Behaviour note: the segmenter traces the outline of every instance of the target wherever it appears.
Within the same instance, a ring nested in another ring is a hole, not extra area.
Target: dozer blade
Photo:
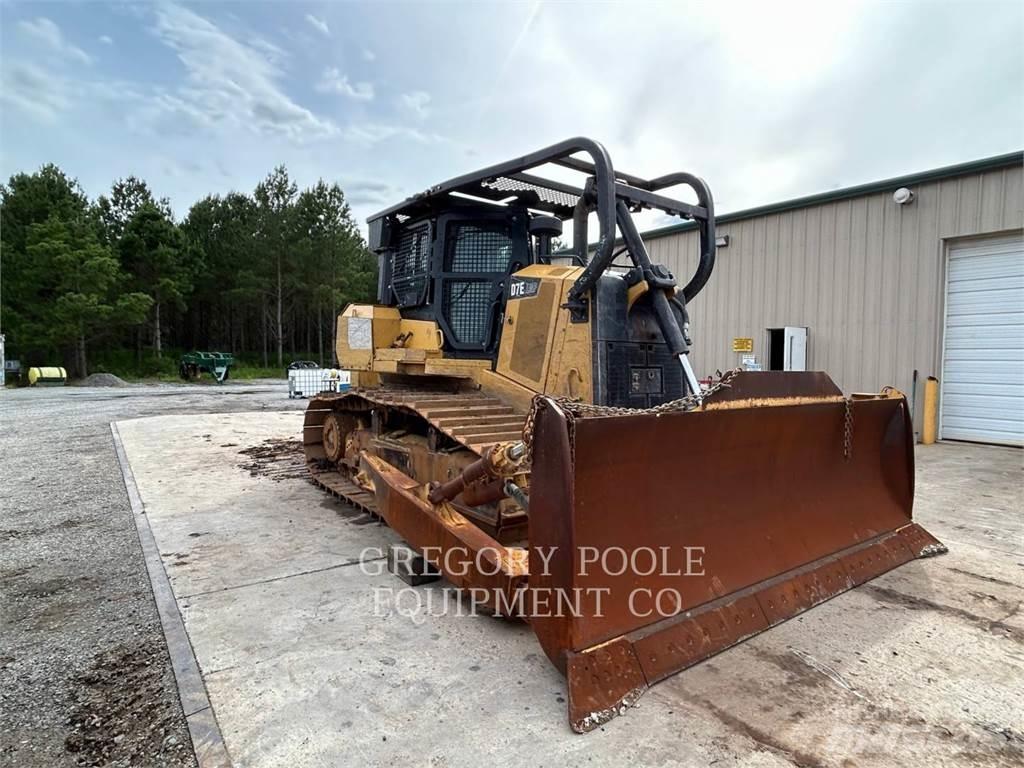
[[[549,658],[567,675],[571,726],[579,732],[590,730],[621,712],[654,683],[912,559],[946,551],[941,544],[911,520],[914,474],[912,432],[905,398],[896,392],[847,400],[825,374],[740,373],[695,410],[606,414],[542,400],[534,422],[529,533],[530,591],[575,596],[567,610],[533,611],[529,620]]]

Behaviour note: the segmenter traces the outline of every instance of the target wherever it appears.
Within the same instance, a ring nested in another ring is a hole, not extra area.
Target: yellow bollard
[[[923,412],[922,443],[928,445],[935,443],[937,438],[938,410],[938,381],[936,377],[931,376],[925,381]]]

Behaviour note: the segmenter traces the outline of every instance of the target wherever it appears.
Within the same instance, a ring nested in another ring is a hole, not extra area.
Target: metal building
[[[1024,445],[1024,153],[1014,153],[719,216],[716,221],[720,247],[714,277],[690,307],[695,366],[701,375],[742,365],[827,371],[845,391],[876,391],[892,384],[908,394],[920,415],[923,380],[932,375],[940,381],[939,438]],[[686,223],[644,234],[653,261],[667,264],[677,276],[691,274],[697,261],[697,231]]]

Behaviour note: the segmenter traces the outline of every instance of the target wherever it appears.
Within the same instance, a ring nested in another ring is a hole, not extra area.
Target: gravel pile
[[[82,380],[76,382],[75,386],[98,387],[123,387],[130,386],[123,380],[115,375],[107,373],[94,373]]]

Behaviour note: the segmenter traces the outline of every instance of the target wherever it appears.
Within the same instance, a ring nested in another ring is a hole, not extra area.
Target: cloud
[[[306,14],[305,17],[306,21],[324,35],[330,38],[330,30],[326,22],[310,14]]]
[[[318,91],[324,93],[336,93],[360,101],[371,101],[375,96],[373,85],[367,82],[350,83],[347,75],[342,75],[337,68],[331,67],[324,70],[320,80],[314,88]]]
[[[369,179],[342,179],[341,184],[347,201],[353,206],[377,205],[382,206],[393,202],[397,202],[400,196],[400,191],[388,183]]]
[[[101,35],[98,39],[100,43],[107,45],[113,45],[113,40],[110,36],[106,35]]]
[[[72,61],[87,65],[92,64],[92,58],[80,48],[67,41],[56,23],[45,17],[39,17],[33,20],[26,19],[18,22],[18,27],[22,33],[34,40],[46,46],[51,50]]]
[[[254,37],[249,40],[249,45],[263,53],[272,64],[279,64],[288,58],[288,54],[284,49],[265,39],[260,37]]]
[[[184,159],[169,157],[162,157],[162,162],[161,169],[168,177],[177,178],[190,175],[202,174],[205,169],[203,164],[191,159]]]
[[[410,140],[422,144],[432,144],[444,141],[442,137],[436,134],[425,133],[411,127],[393,124],[373,122],[351,123],[343,129],[341,134],[344,139],[360,145],[373,145],[396,137]]]
[[[72,105],[66,82],[60,77],[27,63],[14,63],[0,68],[1,79],[0,84],[0,100],[19,108],[33,116],[48,122],[53,122],[59,114]]]
[[[402,94],[399,98],[399,104],[402,109],[409,113],[418,120],[424,120],[429,116],[430,112],[428,106],[431,100],[430,94],[426,92],[418,90]]]
[[[272,57],[268,55],[265,44],[247,45],[233,38],[210,21],[183,7],[168,4],[157,9],[156,33],[165,44],[176,52],[186,71],[185,84],[172,93],[165,93],[159,97],[160,104],[168,111],[184,114],[202,125],[228,124],[266,134],[281,135],[300,142],[336,134],[337,127],[295,102],[279,84],[283,74]]]
[[[79,26],[80,4],[27,5],[28,29],[7,18],[0,69],[1,177],[52,160],[83,179],[92,195],[105,190],[115,176],[144,175],[181,210],[210,191],[251,188],[272,165],[284,161],[300,184],[340,178],[358,219],[440,180],[582,133],[606,143],[617,168],[647,176],[682,168],[708,179],[721,212],[1012,150],[1021,146],[1023,61],[1017,44],[1024,30],[1017,7],[993,4],[969,25],[970,4],[777,4],[764,11],[747,5],[645,4],[643,14],[628,4],[610,4],[589,15],[561,3],[467,4],[441,21],[430,4],[408,3],[398,30],[386,5],[317,4],[289,14],[290,4],[190,4],[185,0],[161,0],[161,4],[121,4],[117,14],[90,3],[92,31]],[[644,56],[593,57],[587,54],[626,39],[644,39]],[[96,57],[92,68],[54,52],[70,39]],[[350,41],[336,59],[318,58],[313,48],[343,36]],[[130,60],[111,55],[149,32],[149,48]],[[689,98],[669,93],[665,73],[685,73]],[[551,72],[573,87],[542,95],[539,108],[537,84],[551,81]],[[334,90],[316,91],[325,67],[338,66]],[[328,21],[331,40],[303,19],[308,10]],[[430,101],[402,99],[429,87]],[[184,158],[200,162],[202,170],[183,172]],[[97,39],[105,31],[116,39],[112,48]],[[950,93],[957,94],[959,109],[949,111]],[[165,169],[163,157],[178,159]]]
[[[93,111],[88,124],[100,113],[117,116],[119,129],[123,122],[134,124],[136,111],[154,105],[153,91],[134,82],[116,78],[98,77],[90,70],[79,73],[66,73],[40,67],[28,61],[16,60],[4,63],[0,70],[0,101],[12,106],[45,123],[65,126],[69,118],[64,114],[85,108]]]

